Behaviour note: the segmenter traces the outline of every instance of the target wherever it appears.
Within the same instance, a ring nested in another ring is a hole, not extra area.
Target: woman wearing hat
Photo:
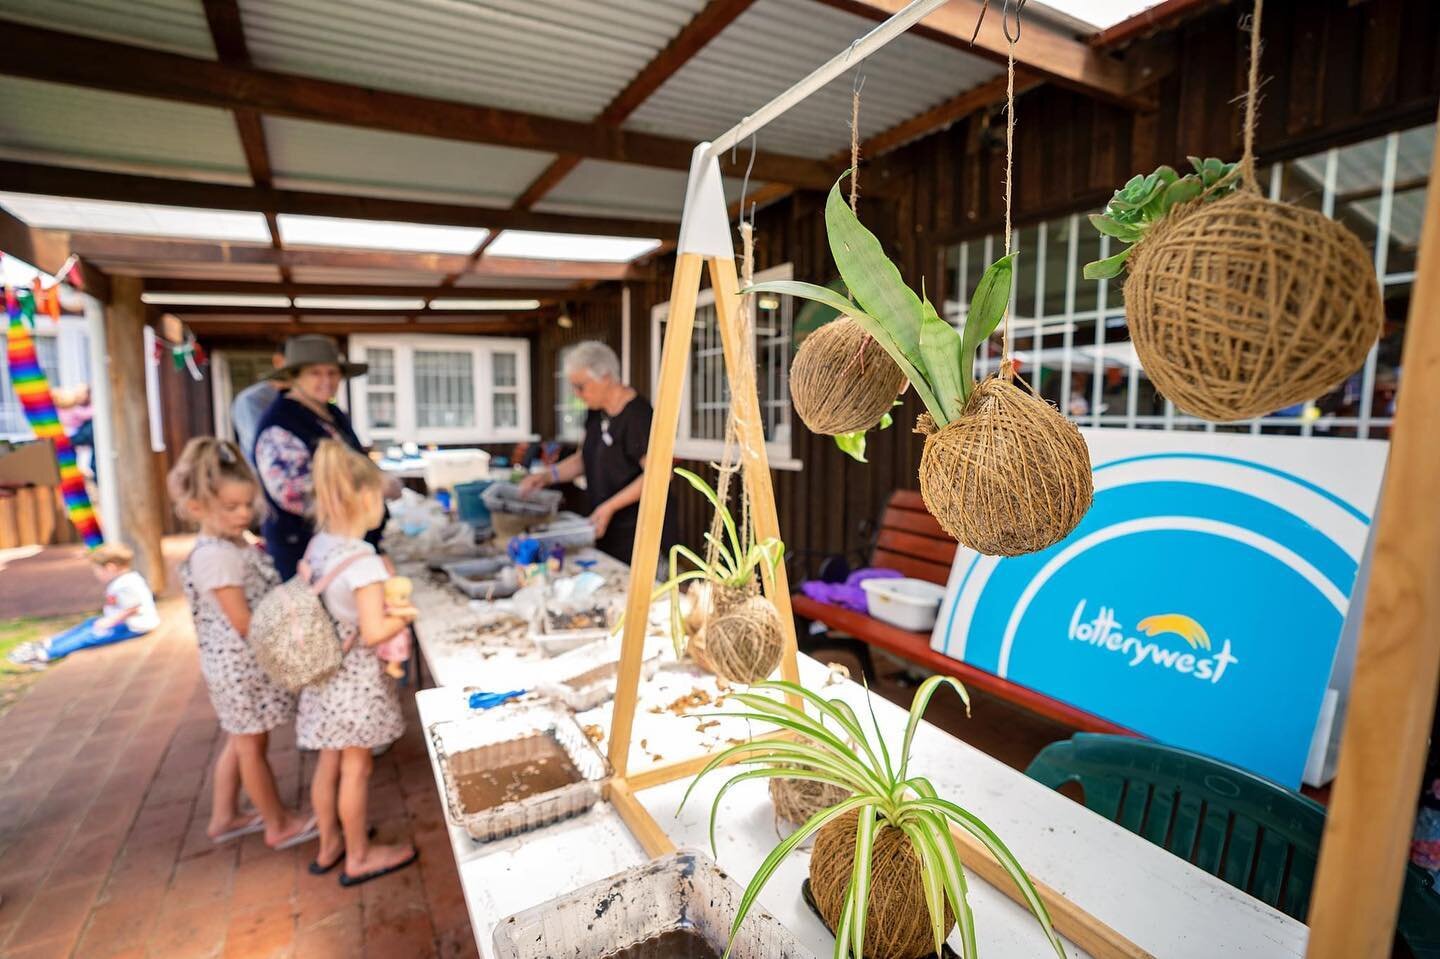
[[[283,579],[291,578],[315,531],[309,510],[312,504],[311,459],[321,439],[337,439],[359,452],[365,452],[346,414],[332,402],[343,379],[364,373],[368,366],[348,362],[333,339],[319,334],[292,337],[285,343],[284,362],[270,376],[288,383],[288,388],[278,396],[257,424],[253,458],[270,509],[261,526],[267,549]],[[364,538],[378,548],[383,522]]]

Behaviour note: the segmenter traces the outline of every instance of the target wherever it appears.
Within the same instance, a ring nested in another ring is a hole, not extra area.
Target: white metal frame
[[[366,443],[389,443],[407,441],[428,444],[505,443],[531,439],[530,344],[527,339],[434,334],[353,334],[348,339],[350,358],[363,363],[370,349],[382,349],[394,351],[396,420],[394,428],[375,428],[370,424],[367,387],[362,376],[352,383],[352,419],[357,432]],[[474,394],[474,425],[461,427],[418,427],[413,362],[417,349],[469,354]],[[493,381],[493,356],[510,352],[516,355],[516,386],[499,388],[516,394],[517,422],[513,427],[495,427],[493,396],[498,391]]]

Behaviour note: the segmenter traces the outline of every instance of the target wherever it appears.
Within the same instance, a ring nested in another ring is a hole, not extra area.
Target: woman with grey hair
[[[588,409],[583,442],[578,452],[548,468],[548,472],[530,475],[520,486],[527,493],[551,485],[572,481],[584,474],[591,508],[590,519],[595,528],[598,548],[627,563],[631,561],[653,412],[650,403],[622,380],[619,359],[609,346],[596,340],[578,343],[567,353],[563,371],[572,388]],[[673,515],[667,507],[661,539],[662,551],[675,542]]]

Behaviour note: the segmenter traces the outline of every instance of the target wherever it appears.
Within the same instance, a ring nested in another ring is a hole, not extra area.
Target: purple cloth
[[[864,613],[869,615],[867,595],[859,584],[868,579],[882,579],[903,578],[903,574],[895,570],[883,568],[865,568],[851,573],[843,583],[829,583],[809,580],[802,582],[801,589],[804,595],[817,601]]]

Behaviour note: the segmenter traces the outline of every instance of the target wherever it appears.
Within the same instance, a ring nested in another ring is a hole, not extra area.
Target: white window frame
[[[357,377],[351,392],[352,421],[362,441],[368,444],[390,444],[411,441],[424,445],[490,444],[535,440],[531,432],[530,342],[526,339],[435,334],[352,334],[348,341],[348,355],[357,362],[365,362],[370,349],[393,350],[395,362],[395,428],[374,429],[369,422],[367,389],[362,377]],[[463,427],[418,427],[414,378],[414,354],[419,349],[470,354],[475,400],[475,425]],[[517,424],[512,427],[495,427],[494,418],[493,356],[498,353],[515,353],[516,361]]]
[[[681,392],[681,404],[674,451],[675,459],[702,461],[716,461],[724,454],[724,440],[696,439],[690,435],[692,397],[687,364]],[[659,371],[662,348],[662,324],[669,312],[670,304],[666,301],[651,308],[651,395],[658,404]],[[788,422],[784,438],[768,440],[766,444],[767,455],[771,469],[798,470],[804,466],[800,460],[793,458],[791,444],[793,429]],[[787,263],[754,274],[755,283],[794,279],[793,263]],[[712,286],[701,291],[696,300],[696,310],[714,306],[715,294]],[[783,405],[788,421],[793,417],[788,388],[783,391]],[[758,352],[755,331],[752,327],[752,347]],[[793,338],[793,321],[789,336]]]
[[[584,441],[584,416],[582,415],[578,427],[568,433],[560,427],[566,414],[577,401],[573,390],[565,371],[565,364],[568,356],[579,343],[568,344],[560,348],[556,355],[555,368],[553,373],[555,384],[555,402],[552,413],[555,438],[561,442],[579,445]]]
[[[48,384],[53,389],[74,387],[88,382],[94,371],[89,369],[89,334],[85,317],[63,316],[58,323],[48,315],[36,314],[31,335],[37,341],[44,339],[54,341],[57,359],[56,379]],[[4,399],[6,407],[15,410],[15,421],[24,427],[14,430],[0,428],[0,440],[21,443],[35,438],[24,417],[23,408],[11,385],[8,362],[0,378],[0,387],[8,391]]]

